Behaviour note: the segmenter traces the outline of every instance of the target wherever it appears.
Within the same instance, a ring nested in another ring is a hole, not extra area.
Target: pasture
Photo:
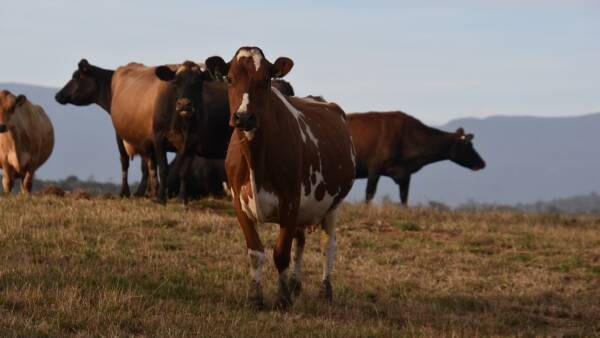
[[[282,313],[270,309],[275,297],[277,273],[271,258],[276,233],[275,225],[260,225],[261,236],[265,239],[268,260],[263,281],[268,310],[256,313],[245,307],[246,290],[250,280],[245,243],[230,202],[210,199],[192,202],[188,208],[172,201],[164,207],[146,200],[101,198],[44,196],[38,193],[31,196],[0,195],[0,336],[189,336],[248,337],[323,336],[343,337],[416,336],[600,336],[600,218],[591,216],[532,215],[506,212],[482,213],[443,212],[427,209],[343,204],[338,223],[338,247],[333,276],[334,302],[330,305],[317,298],[321,272],[318,231],[308,234],[304,265],[304,289],[291,310]]]

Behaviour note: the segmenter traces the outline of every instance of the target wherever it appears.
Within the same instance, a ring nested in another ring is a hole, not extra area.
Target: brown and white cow
[[[417,119],[402,112],[371,112],[365,113],[348,114],[348,123],[357,153],[357,178],[368,178],[366,193],[367,203],[374,197],[379,177],[382,175],[391,177],[399,187],[401,203],[406,205],[407,201],[411,175],[419,170],[424,166],[437,161],[450,160],[464,167],[474,170],[479,170],[485,167],[485,162],[473,147],[473,134],[465,134],[464,130],[460,128],[454,132],[447,132],[427,126]]]
[[[0,164],[3,170],[3,176],[2,183],[4,192],[10,192],[15,178],[21,178],[21,193],[30,193],[35,171],[48,159],[52,152],[54,144],[54,135],[52,123],[41,106],[32,104],[24,95],[15,96],[7,90],[1,90],[0,95]]]
[[[256,224],[260,222],[277,223],[281,226],[273,254],[274,261],[279,273],[279,292],[276,306],[284,308],[292,304],[288,282],[288,272],[292,243],[296,237],[295,267],[291,281],[294,286],[301,280],[301,264],[304,241],[303,226],[321,223],[322,247],[324,256],[321,294],[330,300],[332,296],[331,277],[336,243],[335,234],[336,208],[350,190],[354,177],[354,149],[346,123],[344,111],[335,103],[324,103],[292,97],[287,98],[271,86],[271,79],[285,76],[293,66],[292,59],[279,57],[274,64],[268,61],[258,47],[241,47],[228,64],[219,56],[208,58],[205,65],[214,74],[227,74],[230,115],[230,125],[235,128],[231,138],[225,162],[228,179],[232,192],[234,208],[245,237],[251,266],[251,284],[249,299],[252,305],[261,307],[263,303],[261,277],[265,257],[263,245],[256,230]]]

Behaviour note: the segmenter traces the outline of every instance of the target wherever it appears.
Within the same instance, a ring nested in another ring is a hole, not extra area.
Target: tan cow
[[[41,106],[32,104],[24,95],[15,96],[7,90],[1,90],[0,95],[0,161],[3,171],[2,185],[5,192],[10,192],[15,178],[21,178],[21,193],[30,193],[35,171],[47,160],[52,152],[54,144],[54,134],[51,122]]]

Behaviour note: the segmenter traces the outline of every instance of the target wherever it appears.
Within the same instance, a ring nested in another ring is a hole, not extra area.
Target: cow
[[[462,127],[451,133],[427,126],[417,119],[403,112],[395,112],[373,112],[348,114],[348,123],[357,154],[356,178],[367,178],[366,197],[366,202],[371,201],[375,194],[378,180],[381,175],[391,177],[398,186],[402,205],[407,205],[411,175],[430,163],[446,160],[450,160],[459,165],[476,171],[484,168],[486,164],[473,146],[473,134],[465,134]]]
[[[96,104],[103,108],[107,113],[111,114],[112,108],[112,83],[114,74],[114,70],[100,68],[90,64],[86,59],[82,59],[78,65],[78,69],[73,73],[72,77],[62,89],[57,92],[54,99],[61,104],[72,104],[78,106],[87,106],[92,104]],[[120,192],[120,196],[125,197],[130,197],[130,192],[128,180],[129,157],[134,154],[133,148],[128,144],[116,133],[116,139],[119,152],[122,172],[122,180]],[[148,164],[145,160],[141,160],[142,180],[134,196],[142,196],[147,193]]]
[[[103,108],[109,112],[117,134],[123,139],[125,150],[129,158],[139,153],[147,164],[148,174],[149,196],[155,196],[155,202],[166,203],[166,186],[168,165],[166,151],[173,151],[188,137],[181,134],[178,128],[173,129],[172,123],[176,108],[175,89],[171,83],[159,80],[155,75],[156,67],[149,67],[142,64],[133,62],[118,68],[114,71],[106,70],[90,65],[85,59],[80,62],[72,80],[62,90],[57,93],[56,98],[59,103],[78,103],[82,105],[94,103],[101,100]],[[175,70],[183,65],[168,65]],[[160,181],[156,171],[157,165],[159,169]],[[186,189],[181,189],[183,195]],[[185,195],[182,200],[186,201]]]
[[[0,93],[0,164],[3,170],[2,184],[4,192],[11,192],[15,178],[21,178],[21,192],[25,194],[30,193],[34,175],[37,169],[46,162],[53,150],[54,142],[54,133],[52,123],[41,106],[33,104],[23,95],[16,96],[3,89]]]
[[[228,85],[229,123],[234,129],[225,160],[225,165],[236,215],[245,237],[250,263],[251,284],[248,295],[249,305],[260,309],[264,306],[261,282],[265,251],[256,229],[257,222],[279,223],[279,233],[273,253],[273,259],[279,273],[277,308],[284,309],[292,305],[290,289],[296,294],[296,287],[301,285],[301,264],[305,238],[304,229],[305,225],[321,224],[323,259],[323,273],[320,295],[328,300],[332,300],[331,276],[336,245],[335,226],[337,208],[352,186],[355,168],[355,155],[344,112],[336,103],[325,103],[293,97],[286,97],[270,85],[272,79],[285,76],[293,66],[293,60],[282,56],[273,63],[269,62],[259,47],[241,47],[228,64],[219,56],[209,57],[204,64],[212,74],[227,74],[225,78]],[[294,273],[288,278],[292,244],[295,239],[296,245],[294,256]]]
[[[212,159],[196,156],[194,156],[190,164],[189,175],[187,186],[187,194],[189,198],[196,199],[211,196],[221,198],[226,195],[223,183],[226,182],[226,175],[224,165],[224,159]],[[181,156],[177,155],[169,165],[169,172],[167,184],[169,197],[176,197],[179,193],[180,188]]]

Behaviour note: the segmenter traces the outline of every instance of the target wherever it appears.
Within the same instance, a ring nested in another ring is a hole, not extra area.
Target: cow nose
[[[0,124],[0,133],[3,133],[7,131],[7,126],[4,124]]]
[[[239,128],[248,131],[254,129],[256,126],[256,119],[254,115],[255,114],[252,114],[236,112],[235,114],[234,112],[234,126],[235,128]]]
[[[66,101],[62,94],[60,92],[55,95],[55,99],[58,103],[63,104],[67,103],[66,102]]]

